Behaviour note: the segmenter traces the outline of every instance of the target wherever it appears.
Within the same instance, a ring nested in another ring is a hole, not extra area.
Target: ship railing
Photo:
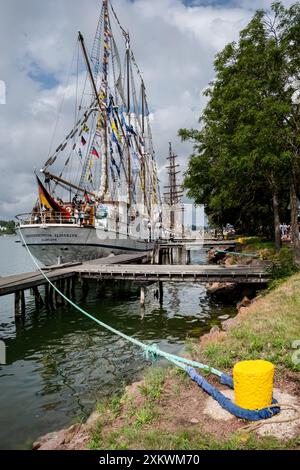
[[[28,213],[18,214],[16,217],[17,221],[20,226],[29,225],[39,225],[64,224],[84,226],[94,226],[94,217],[91,217],[89,213],[84,214],[84,217],[76,216],[71,214],[67,216],[59,212],[52,212],[50,213],[47,212],[43,213]]]

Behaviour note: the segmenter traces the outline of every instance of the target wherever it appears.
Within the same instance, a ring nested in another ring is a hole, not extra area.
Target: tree
[[[300,78],[300,4],[296,3],[286,10],[280,2],[277,2],[272,6],[278,17],[277,34],[279,42],[285,57],[285,67],[282,74],[285,87],[289,96],[289,104],[292,103],[291,108],[285,117],[285,125],[286,131],[285,135],[286,157],[288,164],[289,185],[290,193],[291,222],[292,226],[292,240],[294,251],[294,261],[297,266],[300,266],[300,247],[298,217],[298,212],[297,195],[299,191],[300,161],[300,102],[299,98]]]
[[[15,234],[15,222],[13,221],[8,221],[0,220],[0,227],[2,227],[5,229],[2,232],[4,234]],[[1,231],[0,233],[1,234]]]
[[[268,16],[263,10],[257,11],[250,23],[240,34],[239,42],[229,44],[217,56],[214,64],[216,73],[215,79],[206,91],[209,100],[200,120],[202,127],[200,131],[183,129],[178,131],[183,139],[193,139],[195,143],[194,152],[190,160],[184,183],[190,196],[198,203],[204,203],[213,222],[221,224],[228,222],[249,233],[258,232],[268,234],[273,220],[276,249],[280,250],[280,218],[286,217],[289,193],[292,207],[297,193],[297,176],[299,172],[298,134],[294,122],[299,122],[299,113],[292,102],[292,91],[291,82],[296,75],[299,57],[293,46],[293,41],[300,36],[300,16],[299,3],[286,10],[279,2],[272,5],[272,17]],[[295,219],[293,225],[293,237],[295,254],[299,243],[297,236],[298,225]]]

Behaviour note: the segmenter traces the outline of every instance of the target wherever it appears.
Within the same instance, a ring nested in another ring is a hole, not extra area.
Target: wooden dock
[[[94,280],[101,284],[107,281],[127,281],[136,282],[141,285],[141,304],[144,304],[145,294],[144,286],[150,283],[158,282],[159,288],[159,297],[163,295],[163,282],[191,282],[200,283],[223,282],[232,282],[241,284],[262,285],[267,284],[272,276],[265,270],[261,268],[245,266],[194,265],[182,264],[178,265],[166,264],[148,264],[152,256],[148,253],[136,253],[128,255],[121,255],[98,259],[81,263],[72,263],[44,268],[47,276],[56,287],[69,298],[74,298],[76,281],[80,281],[83,293],[88,292],[88,282]],[[31,289],[35,299],[37,307],[44,305],[52,307],[56,305],[63,305],[64,301],[55,289],[51,286],[40,272],[37,271],[10,276],[0,277],[0,296],[15,294],[15,313],[16,317],[24,315],[25,311],[25,291]],[[45,286],[43,297],[39,290],[39,286]]]
[[[83,266],[87,269],[91,269],[95,266],[99,267],[103,265],[108,266],[112,265],[116,263],[120,266],[124,264],[137,263],[145,263],[149,261],[149,252],[143,253],[136,253],[129,255],[120,255],[88,261],[84,263],[74,263],[44,268],[44,270],[48,278],[53,282],[60,281],[76,277],[79,271]],[[0,277],[0,296],[11,294],[20,291],[48,284],[47,281],[41,273],[37,271],[25,273],[3,277]]]
[[[151,282],[159,281],[180,282],[197,282],[201,283],[220,282],[227,282],[265,284],[270,280],[270,275],[265,271],[260,268],[254,268],[246,266],[231,266],[231,267],[207,265],[108,265],[102,264],[97,266],[97,264],[87,266],[85,263],[75,268],[78,275],[84,279],[118,279],[131,280],[140,282],[144,281]]]

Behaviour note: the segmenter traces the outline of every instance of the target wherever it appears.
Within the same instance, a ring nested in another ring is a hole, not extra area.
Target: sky
[[[49,1],[33,0],[0,0],[0,218],[10,218],[19,213],[31,211],[36,198],[34,168],[39,169],[47,158],[61,100],[65,96],[65,105],[59,123],[63,136],[68,132],[74,111],[75,87],[66,82],[79,28],[83,32],[87,45],[91,47],[101,6],[101,0],[53,0]],[[190,143],[182,143],[178,136],[178,129],[184,127],[199,127],[198,120],[205,105],[203,91],[214,77],[213,62],[215,55],[229,42],[238,39],[239,32],[249,21],[257,8],[269,8],[271,2],[266,0],[112,0],[113,5],[124,26],[130,31],[132,48],[145,80],[150,108],[152,112],[153,136],[161,181],[165,181],[165,161],[168,151],[168,141],[172,142],[174,150],[179,156],[181,166],[184,171],[193,147]],[[294,2],[286,0],[282,2],[286,6]]]

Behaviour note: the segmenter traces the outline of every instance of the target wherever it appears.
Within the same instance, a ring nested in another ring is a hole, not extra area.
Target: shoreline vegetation
[[[205,407],[208,395],[189,379],[185,372],[163,363],[149,368],[141,381],[125,388],[124,392],[98,404],[95,411],[85,423],[80,421],[69,428],[43,436],[32,447],[36,449],[75,449],[79,450],[90,449],[120,450],[131,449],[205,450],[230,449],[300,449],[300,428],[293,438],[281,439],[271,436],[264,436],[243,431],[246,422],[234,418],[229,421],[215,420],[206,414]],[[275,366],[275,388],[298,397],[300,393],[300,365],[293,362],[293,342],[300,339],[300,298],[298,294],[300,286],[300,273],[293,274],[287,270],[292,253],[289,247],[283,248],[280,260],[271,245],[257,241],[243,245],[242,250],[264,255],[266,259],[275,261],[277,276],[270,287],[255,297],[247,307],[240,307],[237,316],[222,323],[222,329],[215,327],[197,341],[188,341],[186,347],[187,356],[231,374],[234,364],[240,360],[263,359],[271,361]],[[208,375],[209,381],[221,390],[222,387],[214,376]]]
[[[7,235],[15,235],[16,233],[15,226],[15,222],[11,220],[12,221],[8,221],[0,220],[0,236]]]

